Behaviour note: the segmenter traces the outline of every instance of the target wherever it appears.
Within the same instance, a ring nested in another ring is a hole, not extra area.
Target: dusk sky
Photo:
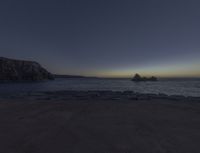
[[[31,0],[2,0],[0,3],[0,56],[28,60],[33,60],[38,62],[53,73],[95,76],[118,77],[125,77],[133,75],[137,72],[146,75],[153,75],[167,77],[179,76],[184,77],[200,77],[200,0]]]

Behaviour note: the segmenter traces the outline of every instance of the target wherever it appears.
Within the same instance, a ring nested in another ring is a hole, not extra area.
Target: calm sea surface
[[[168,95],[178,95],[191,96],[200,97],[200,79],[161,79],[157,82],[133,82],[128,79],[101,79],[76,78],[72,79],[57,79],[53,81],[49,81],[30,83],[0,83],[0,95],[7,94],[25,93],[30,92],[48,91],[71,90],[102,90],[123,91],[129,90],[131,91],[143,93],[164,93]]]

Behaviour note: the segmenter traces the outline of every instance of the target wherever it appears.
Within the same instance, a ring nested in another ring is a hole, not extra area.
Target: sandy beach
[[[200,0],[61,0],[1,0],[0,5],[0,130],[0,153],[200,153]]]
[[[51,92],[41,93],[12,97],[5,97],[0,99],[0,153],[199,153],[200,149],[200,98],[187,98],[180,96],[152,95],[139,94],[128,92],[117,92],[105,91],[85,92],[64,91],[60,92]]]

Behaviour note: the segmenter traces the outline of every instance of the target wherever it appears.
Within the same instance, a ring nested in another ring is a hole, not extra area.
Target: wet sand
[[[142,95],[128,92],[124,93],[102,92],[63,92],[54,93],[48,92],[44,94],[36,94],[12,98],[1,98],[0,103],[0,153],[200,153],[200,98],[186,98],[179,96],[174,96],[170,97],[165,95]]]

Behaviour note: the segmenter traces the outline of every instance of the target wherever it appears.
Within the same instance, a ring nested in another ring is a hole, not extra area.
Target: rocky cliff
[[[52,79],[54,78],[53,75],[46,70],[42,67],[37,62],[18,60],[10,59],[2,57],[0,57],[0,80],[7,80],[16,81],[20,80],[35,81],[39,80]]]

